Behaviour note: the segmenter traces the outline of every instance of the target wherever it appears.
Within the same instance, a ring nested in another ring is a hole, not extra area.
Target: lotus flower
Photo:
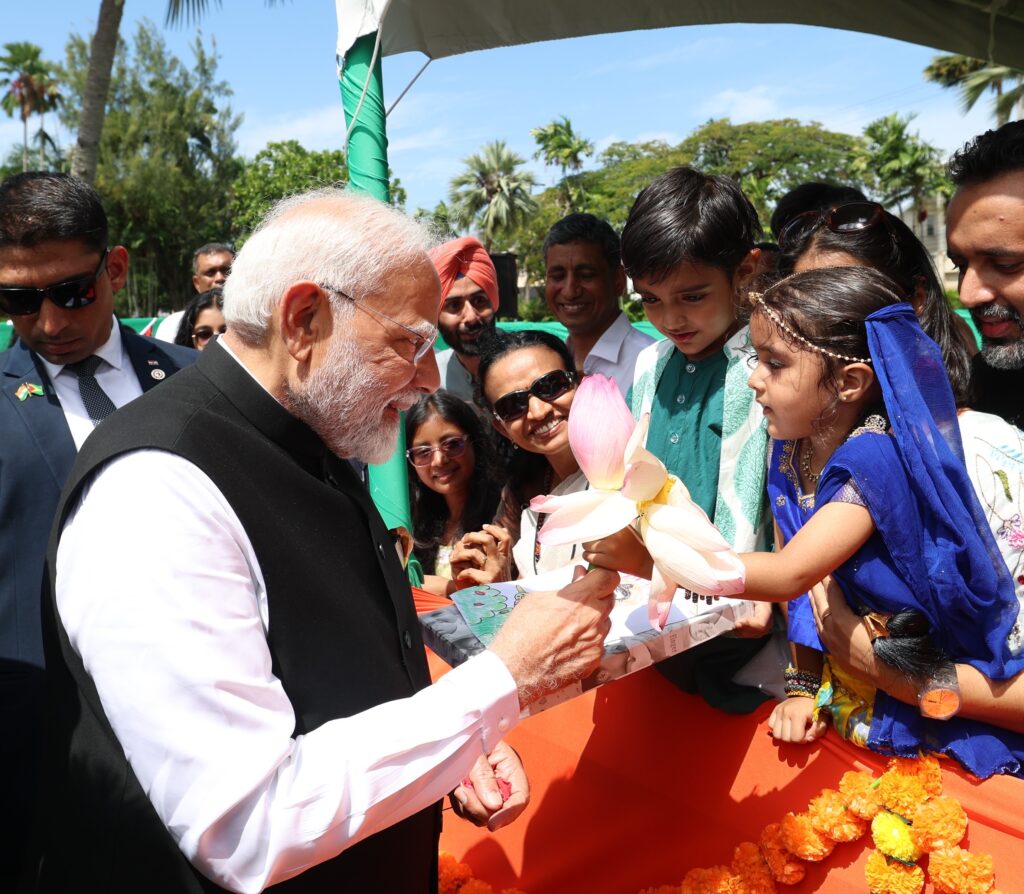
[[[662,462],[643,447],[649,424],[649,413],[635,423],[614,381],[600,374],[585,377],[576,391],[568,421],[568,437],[574,454],[591,487],[586,491],[560,496],[540,496],[531,501],[531,510],[549,515],[538,536],[542,544],[554,545],[585,542],[607,537],[637,522],[635,529],[651,556],[654,565],[648,614],[654,628],[661,629],[668,615],[677,586],[707,595],[733,595],[743,592],[745,569],[740,559],[700,507],[693,502],[681,480],[669,474]]]

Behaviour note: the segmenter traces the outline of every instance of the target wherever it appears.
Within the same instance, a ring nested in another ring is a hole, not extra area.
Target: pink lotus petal
[[[568,435],[571,448],[588,481],[594,487],[606,490],[618,490],[622,485],[625,474],[624,453],[636,425],[618,387],[612,379],[598,373],[583,378],[574,395],[568,423]]]
[[[663,577],[656,565],[652,573],[651,587],[649,592],[648,609],[648,619],[654,629],[658,631],[662,630],[670,612],[673,598],[677,588],[674,582]]]
[[[539,543],[546,545],[557,545],[586,542],[602,538],[620,531],[634,520],[637,514],[635,503],[624,498],[616,492],[589,490],[565,496],[562,505],[548,517],[538,535]]]
[[[647,501],[652,500],[659,494],[667,479],[667,475],[664,465],[657,460],[653,463],[641,461],[629,464],[622,488],[622,493],[626,498],[636,501]]]
[[[637,423],[624,449],[624,457],[626,464],[630,463],[636,450],[643,448],[646,442],[650,421],[650,412],[643,414]]]
[[[648,522],[654,528],[695,549],[702,551],[730,551],[729,544],[700,508],[691,501],[681,505],[650,504],[646,508]]]

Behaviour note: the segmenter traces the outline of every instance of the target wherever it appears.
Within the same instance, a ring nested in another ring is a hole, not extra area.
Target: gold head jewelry
[[[764,302],[764,296],[792,277],[788,276],[776,283],[764,292],[751,292],[749,298],[751,305],[755,307],[759,306],[775,327],[784,332],[811,350],[838,360],[849,362],[866,363],[870,364],[873,359],[856,357],[837,353],[815,344],[786,324],[776,312]]]

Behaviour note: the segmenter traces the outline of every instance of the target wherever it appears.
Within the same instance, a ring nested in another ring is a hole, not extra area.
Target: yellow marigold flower
[[[869,890],[873,894],[920,894],[924,887],[925,879],[923,870],[917,865],[909,866],[887,859],[880,851],[873,851],[869,857],[865,869],[865,874]]]
[[[912,818],[921,804],[925,802],[929,796],[922,782],[916,776],[905,776],[893,771],[889,770],[880,777],[876,789],[876,793],[881,804],[889,810],[907,819]]]
[[[469,866],[456,860],[453,855],[447,852],[439,852],[439,881],[438,890],[439,894],[460,894],[465,883],[472,878],[472,871]]]
[[[910,828],[908,824],[902,817],[887,811],[880,811],[872,821],[871,825],[872,837],[877,848],[884,854],[906,863],[915,863],[921,855],[910,834]]]
[[[782,842],[781,823],[772,823],[765,827],[760,838],[760,849],[774,879],[778,882],[785,885],[795,885],[802,881],[806,872],[806,868],[803,863],[793,857]]]
[[[721,865],[703,869],[693,869],[688,872],[681,885],[682,894],[741,894],[738,880],[727,867]]]
[[[848,771],[843,776],[840,782],[839,789],[851,811],[862,819],[871,820],[878,812],[881,807],[874,784],[874,779],[869,773],[862,771]]]
[[[959,847],[953,847],[934,851],[929,857],[929,878],[936,891],[945,894],[991,894],[994,883],[994,864],[991,856],[984,854],[973,854]]]
[[[834,845],[833,841],[823,835],[815,829],[808,814],[804,813],[799,814],[787,813],[781,821],[781,835],[784,846],[794,855],[804,860],[815,862],[822,860],[832,852]]]
[[[941,765],[939,759],[931,755],[927,755],[916,758],[895,757],[889,761],[888,770],[907,776],[913,776],[919,779],[929,795],[936,796],[942,793]]]
[[[850,810],[843,795],[838,791],[826,788],[810,802],[807,812],[814,828],[819,832],[835,842],[849,842],[859,839],[867,831],[868,821],[861,818]]]
[[[475,878],[471,878],[465,882],[459,890],[459,894],[493,894],[493,889],[491,885],[485,882]]]
[[[961,804],[955,799],[944,795],[932,798],[920,807],[914,817],[911,834],[916,844],[922,851],[929,852],[958,845],[966,833],[968,818]]]

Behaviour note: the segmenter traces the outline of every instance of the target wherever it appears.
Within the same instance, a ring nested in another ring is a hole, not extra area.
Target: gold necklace
[[[805,443],[801,452],[801,458],[800,462],[801,470],[805,480],[812,485],[816,484],[820,476],[821,472],[815,473],[811,472],[811,456],[812,454],[811,443]]]

